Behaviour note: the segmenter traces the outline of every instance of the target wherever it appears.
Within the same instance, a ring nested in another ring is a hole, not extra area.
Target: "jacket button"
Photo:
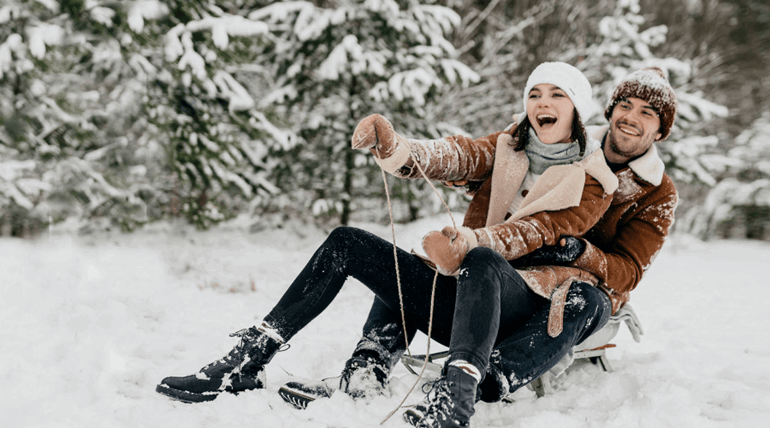
[[[521,191],[521,195],[524,197],[526,197],[529,192],[527,189],[525,189]]]

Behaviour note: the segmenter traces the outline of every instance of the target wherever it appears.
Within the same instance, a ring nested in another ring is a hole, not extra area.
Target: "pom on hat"
[[[620,101],[631,97],[642,99],[651,105],[657,112],[660,118],[660,130],[661,136],[659,140],[664,140],[669,136],[676,116],[677,106],[677,101],[675,93],[665,76],[663,70],[657,67],[650,67],[634,72],[625,77],[621,83],[616,87],[605,111],[605,117],[610,120],[614,108]]]
[[[526,112],[527,101],[529,93],[533,87],[539,84],[552,84],[557,86],[565,92],[572,102],[576,109],[580,117],[581,122],[585,122],[593,113],[592,102],[592,88],[590,83],[580,70],[564,62],[545,62],[536,67],[530,75],[525,86],[523,97],[524,112]],[[519,119],[523,120],[526,113]]]

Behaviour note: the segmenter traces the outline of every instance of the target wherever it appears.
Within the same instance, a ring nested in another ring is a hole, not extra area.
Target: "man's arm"
[[[587,240],[585,252],[570,266],[581,268],[593,274],[603,282],[603,286],[609,293],[624,297],[635,288],[661,249],[670,229],[674,222],[674,213],[678,200],[676,189],[669,178],[665,177],[658,190],[652,194],[657,197],[618,229],[614,238],[605,252]]]

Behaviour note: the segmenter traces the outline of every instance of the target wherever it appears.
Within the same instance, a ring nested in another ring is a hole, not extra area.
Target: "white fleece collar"
[[[665,166],[657,151],[655,144],[654,143],[645,154],[629,163],[629,167],[643,180],[655,186],[659,186],[661,184],[664,172]]]
[[[657,186],[661,184],[665,169],[665,165],[660,156],[654,143],[647,152],[640,157],[628,163],[632,171],[642,180],[652,185]],[[609,130],[609,125],[603,126],[591,126],[587,127],[587,134],[596,139],[602,142]]]

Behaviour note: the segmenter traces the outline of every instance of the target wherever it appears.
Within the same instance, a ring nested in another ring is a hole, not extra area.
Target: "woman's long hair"
[[[516,128],[513,134],[513,138],[511,144],[514,148],[514,151],[520,151],[524,150],[529,140],[529,130],[532,126],[526,113],[524,119]],[[576,109],[574,111],[571,134],[571,141],[578,143],[580,150],[580,156],[584,156],[587,144],[587,138],[586,131]]]

